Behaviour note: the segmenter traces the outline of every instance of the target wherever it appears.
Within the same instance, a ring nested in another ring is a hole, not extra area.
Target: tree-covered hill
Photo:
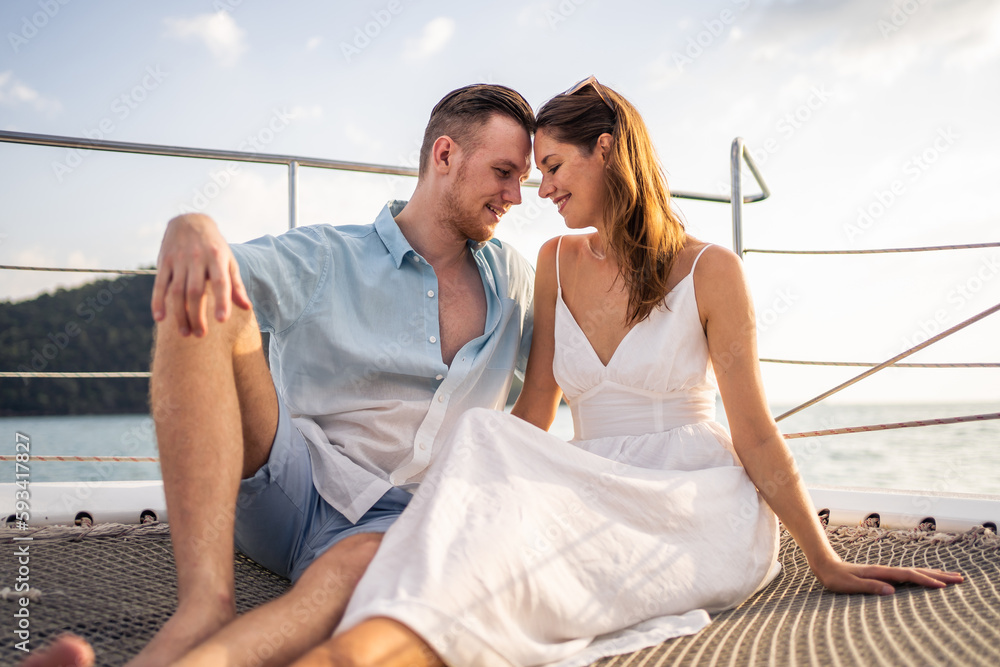
[[[154,276],[124,275],[116,279],[96,281],[75,289],[63,289],[23,302],[0,302],[0,371],[149,371],[153,323],[149,305]],[[0,378],[0,415],[95,414],[146,412],[148,381],[144,379],[20,379]]]

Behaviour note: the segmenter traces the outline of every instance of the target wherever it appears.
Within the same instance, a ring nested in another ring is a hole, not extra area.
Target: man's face
[[[479,242],[487,241],[492,237],[502,215],[512,206],[521,203],[520,189],[530,170],[531,143],[527,131],[516,121],[506,116],[494,115],[480,131],[477,144],[461,154],[456,164],[455,176],[445,196],[443,221],[464,237]]]

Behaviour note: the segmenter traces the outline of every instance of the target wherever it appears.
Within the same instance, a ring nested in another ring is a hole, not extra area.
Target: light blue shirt
[[[275,387],[310,447],[314,483],[321,496],[354,523],[393,485],[410,489],[421,480],[434,452],[460,414],[471,407],[503,408],[515,368],[524,373],[532,330],[533,268],[517,251],[497,240],[469,246],[482,278],[487,304],[485,332],[461,348],[449,368],[441,359],[437,277],[432,267],[411,248],[394,219],[406,202],[389,202],[372,225],[303,227],[232,246],[261,329],[270,333],[269,360]]]

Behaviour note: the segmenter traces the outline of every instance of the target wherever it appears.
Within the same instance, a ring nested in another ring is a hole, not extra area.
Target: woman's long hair
[[[674,260],[684,244],[685,232],[683,223],[670,206],[670,196],[665,177],[645,124],[637,110],[619,94],[595,81],[574,93],[556,96],[544,104],[536,116],[537,130],[547,129],[557,141],[573,144],[592,154],[602,133],[611,134],[612,142],[604,171],[607,190],[604,217],[607,224],[607,245],[617,262],[629,296],[626,324],[641,322],[662,302],[667,293],[667,280]]]

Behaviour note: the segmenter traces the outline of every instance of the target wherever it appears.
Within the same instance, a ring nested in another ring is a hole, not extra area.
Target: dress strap
[[[698,262],[702,254],[710,247],[715,244],[710,243],[705,245],[701,251],[698,254],[692,265],[690,272],[693,275]]]
[[[559,257],[561,248],[561,244],[563,240],[564,236],[560,236],[557,242],[557,246],[555,262],[556,273],[557,283],[557,289],[561,292],[561,284],[559,266]]]

